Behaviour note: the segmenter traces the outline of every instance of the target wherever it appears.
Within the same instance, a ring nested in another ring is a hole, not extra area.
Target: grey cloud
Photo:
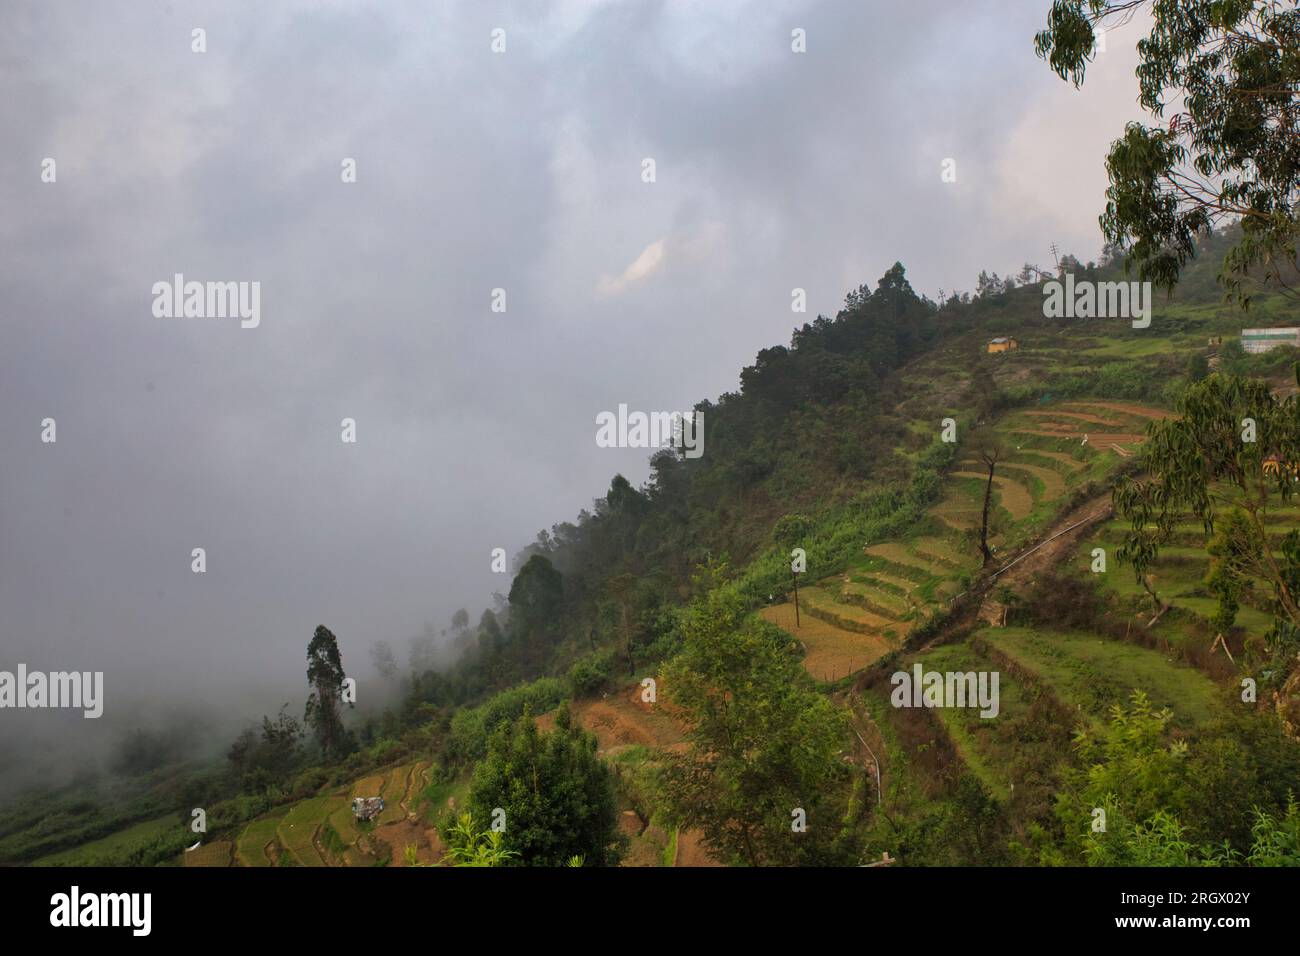
[[[514,552],[543,527],[572,518],[619,470],[638,482],[648,473],[644,451],[596,448],[595,414],[616,408],[683,409],[736,385],[739,368],[817,311],[833,313],[845,292],[902,259],[919,290],[973,286],[979,268],[1006,270],[1045,256],[1048,241],[1095,255],[1095,194],[1061,181],[1059,207],[1041,203],[1028,227],[1003,196],[1009,137],[1066,93],[1031,52],[1042,3],[961,7],[938,2],[439,4],[141,4],[12,4],[0,45],[6,149],[0,159],[0,442],[0,661],[106,670],[111,695],[163,694],[247,708],[252,686],[273,711],[283,689],[302,691],[304,646],[319,622],[340,634],[346,663],[362,670],[372,640],[402,642],[427,620],[442,628],[456,607],[480,608],[509,583],[488,571],[491,547]],[[261,281],[263,324],[243,331],[234,320],[154,319],[149,287],[179,272],[193,279]],[[1108,85],[1107,118],[1089,125],[1087,148],[1100,151],[1131,109],[1132,82]],[[597,286],[664,239],[662,267],[606,296]],[[963,177],[955,190],[939,184],[939,161],[955,154]],[[791,287],[809,289],[810,315],[789,313]],[[58,419],[58,445],[39,444],[39,421]],[[207,28],[209,53],[189,52],[190,27]],[[789,53],[791,27],[808,29],[808,53]],[[209,573],[190,573],[190,548],[207,548]],[[358,445],[338,441],[343,416],[358,420]],[[58,184],[39,182],[39,160],[58,159]],[[489,52],[489,30],[507,27],[508,53]],[[488,311],[490,289],[507,288],[509,312]],[[357,158],[358,183],[339,183],[342,157]],[[642,157],[657,158],[658,183],[640,182]]]

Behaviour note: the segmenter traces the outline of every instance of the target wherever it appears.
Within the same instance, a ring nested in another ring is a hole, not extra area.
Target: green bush
[[[291,789],[292,794],[294,799],[302,799],[314,795],[329,782],[330,775],[326,768],[319,766],[306,769],[295,777]]]
[[[448,744],[448,758],[461,763],[481,759],[486,753],[488,740],[492,732],[504,723],[515,720],[528,708],[534,714],[544,713],[554,708],[567,696],[568,690],[565,682],[553,677],[545,677],[498,693],[481,705],[470,709],[458,711],[452,719]]]
[[[812,522],[808,517],[798,514],[788,514],[779,519],[775,524],[772,533],[772,540],[777,546],[786,547],[795,547],[810,533],[812,526]]]
[[[557,714],[554,731],[541,734],[527,709],[519,720],[502,724],[492,734],[485,759],[475,768],[469,804],[475,820],[491,821],[499,808],[505,812],[504,848],[517,854],[522,865],[561,866],[577,854],[591,865],[614,865],[618,858],[617,810],[611,769],[597,756],[596,737],[571,723],[566,705]]]
[[[612,662],[610,651],[590,654],[579,659],[570,668],[567,678],[571,695],[576,698],[589,697],[593,696],[603,689],[610,679]]]

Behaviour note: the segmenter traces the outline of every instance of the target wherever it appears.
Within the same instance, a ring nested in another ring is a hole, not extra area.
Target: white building
[[[1243,329],[1241,333],[1241,345],[1246,353],[1263,353],[1280,346],[1295,346],[1300,347],[1300,328],[1258,328],[1256,329]]]

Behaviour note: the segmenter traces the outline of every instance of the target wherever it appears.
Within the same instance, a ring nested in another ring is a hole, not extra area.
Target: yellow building
[[[987,345],[987,352],[990,354],[1001,353],[1018,349],[1018,342],[1014,338],[1008,337],[996,337],[989,341]]]

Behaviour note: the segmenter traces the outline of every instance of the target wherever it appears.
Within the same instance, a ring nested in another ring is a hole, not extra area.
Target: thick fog
[[[1111,34],[1082,92],[1055,78],[1032,50],[1048,4],[923,2],[408,2],[12,2],[0,22],[0,448],[0,669],[104,671],[104,718],[0,709],[0,776],[47,761],[80,759],[135,720],[172,720],[180,707],[225,727],[306,697],[305,648],[316,624],[329,625],[366,694],[371,643],[388,639],[404,664],[408,639],[466,606],[473,620],[510,581],[490,568],[493,547],[513,555],[545,526],[575,517],[619,470],[637,484],[648,475],[647,450],[597,447],[596,415],[619,408],[675,411],[735,387],[743,364],[901,259],[918,292],[974,288],[976,273],[1051,262],[1050,242],[1087,260],[1099,252],[1106,146],[1135,116],[1136,24]],[[258,320],[159,316],[154,284],[183,281],[260,283]],[[808,314],[791,314],[793,288],[807,290]],[[792,51],[792,30],[806,31],[806,53]],[[192,571],[194,548],[205,549],[206,571]],[[947,158],[955,159],[956,183],[940,179]],[[354,419],[356,442],[343,442],[343,419]]]

